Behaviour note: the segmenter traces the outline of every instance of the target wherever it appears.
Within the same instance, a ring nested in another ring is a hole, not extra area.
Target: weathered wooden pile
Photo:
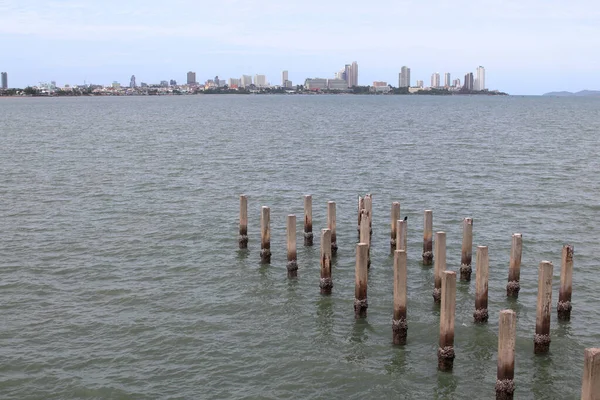
[[[434,279],[433,298],[435,303],[440,303],[440,329],[438,353],[438,368],[443,371],[452,371],[454,356],[454,327],[456,299],[456,272],[446,270],[446,232],[437,232],[433,235],[433,210],[424,210],[424,221],[422,262],[425,267],[434,263]],[[392,340],[394,345],[406,345],[407,334],[407,220],[400,217],[400,203],[393,201],[391,211],[390,247],[394,255]],[[355,287],[354,309],[356,318],[366,318],[368,308],[367,291],[372,231],[372,196],[368,194],[358,200],[358,229],[359,242],[356,246]],[[499,314],[499,327],[496,399],[512,399],[515,391],[514,378],[516,327],[516,313],[511,310],[502,310]],[[551,340],[550,333],[553,264],[548,261],[540,261],[538,269],[538,287],[536,325],[534,339],[534,353],[539,354],[548,353]],[[321,230],[320,255],[320,290],[323,295],[331,294],[333,286],[331,270],[332,258],[337,253],[336,220],[336,203],[331,201],[327,205],[327,228]],[[476,254],[476,287],[474,321],[478,323],[486,323],[489,317],[488,308],[488,289],[489,259],[487,246],[478,246]],[[564,245],[562,251],[561,279],[557,310],[558,320],[569,320],[572,308],[571,303],[573,259],[573,245]],[[585,349],[582,400],[600,400],[600,348]],[[522,234],[514,233],[512,239],[506,296],[517,298],[519,293],[520,268],[522,252]],[[460,280],[470,281],[472,273],[473,218],[464,218],[463,223],[463,235],[461,255]],[[289,277],[296,277],[298,269],[296,243],[296,215],[287,215],[287,269]],[[261,210],[261,262],[270,264],[270,207],[263,206]],[[248,196],[240,195],[239,248],[246,249],[248,245]],[[304,246],[313,246],[312,217],[312,195],[304,195]]]

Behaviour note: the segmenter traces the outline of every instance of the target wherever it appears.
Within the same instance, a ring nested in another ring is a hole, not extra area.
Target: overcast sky
[[[174,79],[184,83],[187,70],[197,71],[197,80],[203,81],[217,75],[222,79],[243,75],[266,74],[269,83],[280,84],[282,70],[289,70],[289,79],[298,84],[308,77],[330,77],[345,64],[356,60],[359,65],[359,84],[366,85],[380,79],[397,86],[400,66],[410,66],[412,83],[421,78],[428,85],[432,72],[448,72],[461,79],[479,65],[486,67],[486,87],[516,94],[538,94],[555,90],[600,89],[600,3],[596,0],[499,0],[495,1],[439,0],[227,0],[211,1],[169,0],[0,0],[0,71],[8,71],[10,87],[21,87],[55,79],[59,85],[89,83],[108,84],[115,80],[127,85],[131,75],[136,74],[138,83]]]

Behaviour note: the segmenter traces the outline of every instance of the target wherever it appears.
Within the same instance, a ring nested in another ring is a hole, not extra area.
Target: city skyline
[[[289,78],[289,71],[284,69],[281,73],[281,84],[271,83],[265,74],[243,75],[239,78],[219,79],[218,75],[212,78],[205,79],[203,83],[197,79],[196,71],[188,71],[185,78],[186,85],[206,85],[220,87],[227,85],[234,88],[239,87],[247,87],[253,85],[259,88],[280,86],[286,88],[294,87],[293,83]],[[305,80],[323,81],[316,86],[327,88],[331,88],[330,82],[338,89],[342,88],[341,81],[346,82],[345,87],[350,88],[356,86],[371,86],[371,82],[362,84],[358,81],[358,63],[355,61],[350,64],[346,64],[340,71],[333,73],[334,77],[320,78],[305,77],[301,81],[300,86]],[[440,73],[436,72],[431,75],[430,88],[441,88],[462,87],[459,79],[451,80],[451,72],[444,73],[444,84],[442,85]],[[428,87],[423,84],[423,80],[411,80],[411,69],[406,66],[402,66],[398,75],[398,88],[405,87]],[[485,68],[480,65],[476,69],[473,87],[469,86],[467,77],[469,73],[465,76],[466,89],[479,91],[489,89],[485,83]],[[140,81],[140,86],[155,85],[177,85],[177,79],[161,80],[158,82],[148,82]],[[136,76],[132,74],[128,87],[133,88],[137,87]],[[2,71],[2,89],[9,88],[6,84],[7,78],[7,73]],[[105,82],[84,82],[84,84],[90,84],[106,86]],[[26,86],[49,86],[46,82],[39,81],[39,84],[32,84]],[[113,80],[111,85],[121,87],[120,80]],[[81,85],[81,83],[77,84],[66,83],[62,86],[72,87]],[[50,86],[60,87],[53,79]],[[483,85],[479,84],[480,75]],[[388,81],[374,80],[379,83]],[[395,87],[391,82],[390,86]]]
[[[459,78],[479,64],[494,72],[485,78],[486,86],[517,94],[540,94],[548,91],[594,89],[600,86],[595,74],[600,67],[600,60],[592,50],[600,44],[600,27],[597,23],[600,12],[587,6],[587,2],[555,3],[550,8],[540,1],[490,3],[489,7],[475,7],[463,0],[447,3],[439,1],[424,3],[410,0],[401,3],[385,0],[378,4],[378,13],[372,13],[369,4],[353,4],[352,11],[340,0],[324,3],[311,0],[301,5],[264,0],[246,2],[227,0],[199,24],[198,16],[207,15],[203,2],[175,1],[173,10],[178,18],[164,18],[164,10],[156,0],[139,3],[108,0],[102,4],[88,0],[65,0],[57,2],[5,0],[0,7],[0,36],[5,56],[0,62],[0,70],[9,73],[9,86],[22,87],[52,80],[72,84],[87,82],[109,83],[116,79],[125,82],[134,73],[139,81],[158,82],[166,78],[186,82],[183,72],[192,67],[203,79],[218,72],[219,76],[233,77],[244,71],[266,75],[270,83],[278,83],[282,70],[289,69],[289,79],[296,84],[308,76],[329,77],[347,60],[358,60],[360,65],[359,85],[381,80],[396,84],[400,67],[410,65],[413,85],[416,80],[429,81],[432,71],[448,72]],[[405,22],[401,25],[381,24],[381,15]],[[447,15],[453,15],[457,9],[461,10],[458,23],[447,23]],[[329,18],[341,10],[345,10],[343,18]],[[494,26],[511,26],[509,32]],[[426,15],[429,23],[422,23]],[[412,40],[396,40],[408,37]]]

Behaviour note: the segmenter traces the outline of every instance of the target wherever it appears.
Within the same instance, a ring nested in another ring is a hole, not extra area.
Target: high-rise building
[[[256,74],[254,78],[254,85],[257,87],[265,87],[267,86],[266,77],[265,75]]]
[[[416,83],[416,87],[421,88],[425,87],[424,86],[424,84],[423,80],[417,80]]]
[[[410,81],[411,83],[410,76],[410,70],[407,66],[403,66],[399,75],[399,87],[410,87]]]
[[[465,75],[463,89],[470,91],[474,89],[474,82],[473,73],[470,72]]]
[[[242,75],[241,80],[240,86],[243,87],[248,87],[252,85],[252,76],[246,75]]]
[[[480,91],[486,90],[485,89],[485,68],[481,66],[479,66],[476,71],[476,84],[474,88],[475,90]]]
[[[190,85],[194,85],[197,83],[196,78],[196,73],[192,71],[189,71],[187,74],[187,84]]]
[[[431,86],[432,88],[436,88],[440,87],[440,74],[436,72],[437,73],[433,73],[431,77]]]
[[[237,88],[241,86],[241,80],[239,79],[233,78],[229,78],[228,83],[229,88]]]
[[[449,73],[445,73],[444,76],[445,76],[444,81],[444,87],[449,88],[451,85],[451,74]]]
[[[4,89],[8,89],[8,83],[7,72],[1,72],[1,88]]]
[[[282,87],[287,87],[288,76],[288,72],[289,71],[285,70],[283,71],[282,72]]]
[[[359,86],[358,85],[358,65],[356,61],[355,61],[351,64],[350,71],[350,77],[348,81],[349,83],[349,87]]]
[[[130,88],[135,88],[136,86],[136,79],[135,75],[132,75],[130,79]]]
[[[456,88],[460,88],[461,87],[461,83],[460,79],[457,78],[452,81],[452,86]]]
[[[169,85],[172,86],[176,86],[177,84],[176,80],[171,79],[169,82]]]

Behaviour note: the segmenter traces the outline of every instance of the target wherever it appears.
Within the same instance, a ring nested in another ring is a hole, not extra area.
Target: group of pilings
[[[434,263],[434,301],[440,304],[440,329],[438,353],[438,368],[443,371],[452,371],[455,356],[454,347],[454,324],[456,304],[456,272],[446,270],[446,233],[441,231],[433,233],[433,214],[431,210],[424,210],[423,248],[422,259],[425,267]],[[394,255],[392,338],[394,344],[401,345],[407,344],[407,220],[400,217],[400,203],[393,201],[391,212],[390,247]],[[359,196],[358,219],[359,242],[356,246],[355,287],[354,311],[357,318],[366,318],[368,308],[367,293],[372,231],[372,195]],[[516,314],[511,310],[502,310],[500,314],[496,392],[498,399],[512,399],[514,391],[514,360],[516,333]],[[550,332],[553,264],[549,261],[541,261],[538,267],[538,289],[534,352],[540,354],[549,352]],[[336,221],[336,202],[327,202],[327,228],[321,231],[320,267],[321,273],[320,284],[321,294],[330,295],[333,287],[331,272],[332,258],[337,254]],[[477,246],[476,259],[476,289],[474,319],[476,323],[488,322],[488,292],[489,258],[487,246]],[[573,256],[573,245],[564,245],[562,251],[561,279],[557,312],[559,320],[570,320],[571,308]],[[582,399],[600,399],[600,349],[586,349]],[[522,253],[522,235],[516,232],[512,237],[508,278],[506,292],[508,297],[517,298],[520,290],[520,269]],[[460,279],[467,282],[471,280],[472,268],[473,218],[464,218],[463,223],[463,233],[461,253]],[[296,242],[296,215],[287,215],[287,264],[288,276],[296,277],[298,268]],[[270,264],[270,207],[261,207],[261,262]],[[248,245],[248,225],[247,196],[241,195],[240,203],[239,247],[244,250]],[[304,246],[313,246],[312,219],[312,196],[306,195],[304,199]]]

